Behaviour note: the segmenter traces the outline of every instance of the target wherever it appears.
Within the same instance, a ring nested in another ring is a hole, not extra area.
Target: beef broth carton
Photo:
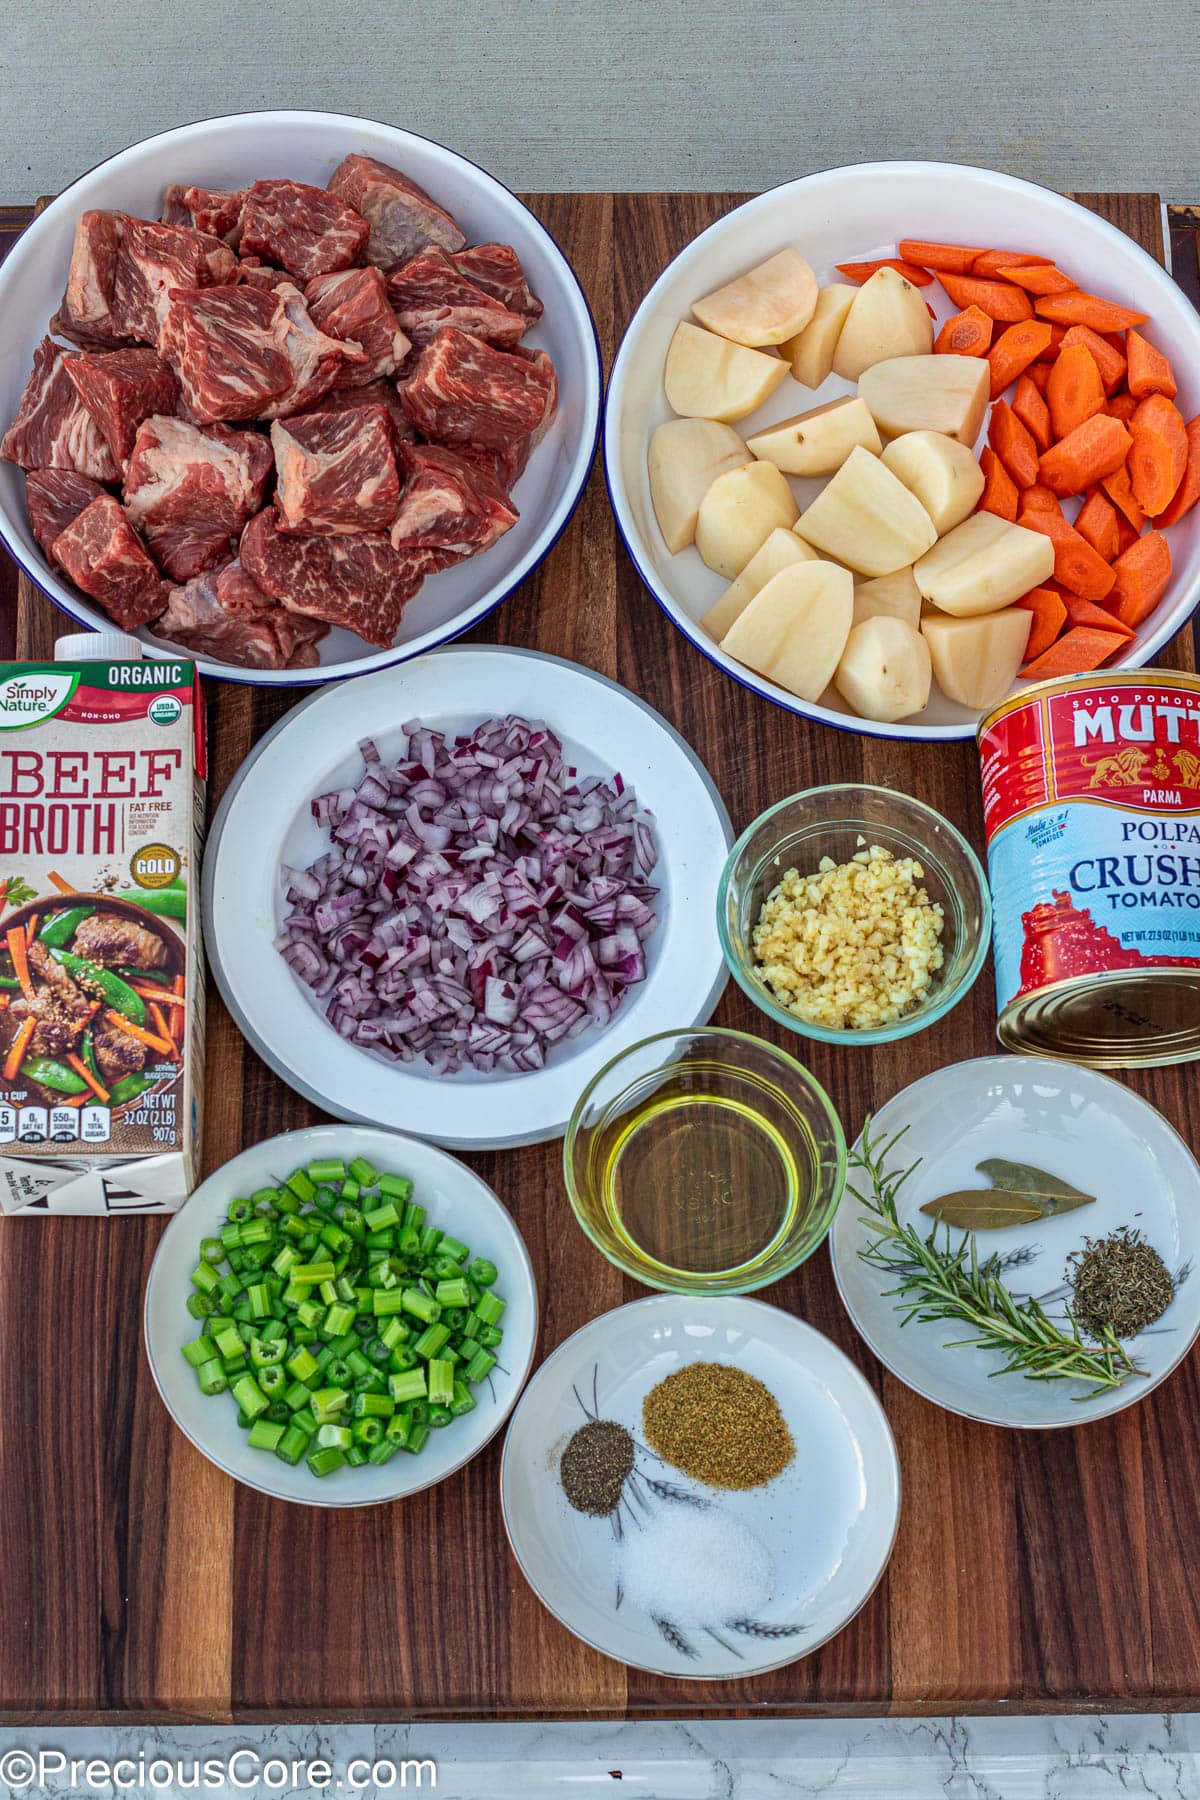
[[[198,886],[205,764],[203,707],[192,662],[148,661],[137,639],[107,632],[59,639],[54,663],[0,663],[0,1185],[0,1210],[109,1215],[176,1211],[191,1190],[198,1164],[203,1064],[203,986]]]

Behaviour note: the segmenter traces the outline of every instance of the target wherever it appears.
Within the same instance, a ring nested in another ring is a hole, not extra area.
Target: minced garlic
[[[815,874],[804,876],[790,868],[765,900],[752,938],[757,971],[778,1003],[804,1021],[833,1029],[871,1029],[892,1024],[920,1003],[944,960],[941,942],[943,911],[920,884],[925,870],[915,858],[896,859],[888,850],[874,844],[840,866],[826,855]]]

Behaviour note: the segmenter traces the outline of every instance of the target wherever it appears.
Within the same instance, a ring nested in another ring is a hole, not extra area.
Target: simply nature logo
[[[79,678],[78,674],[48,670],[33,670],[10,676],[0,681],[0,730],[19,729],[44,722],[62,710],[75,692]]]

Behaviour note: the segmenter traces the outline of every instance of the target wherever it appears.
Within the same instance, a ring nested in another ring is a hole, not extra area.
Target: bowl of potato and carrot
[[[183,890],[148,891],[143,904],[113,894],[61,892],[25,903],[0,920],[0,1101],[15,1089],[23,1095],[22,1104],[57,1108],[101,1105],[115,1116],[179,1073],[183,1050],[186,950],[171,918],[182,918]]]

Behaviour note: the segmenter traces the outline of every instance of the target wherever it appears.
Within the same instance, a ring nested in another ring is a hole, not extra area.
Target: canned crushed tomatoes
[[[1200,677],[1150,669],[1069,678],[1040,685],[1000,705],[981,722],[979,738],[993,915],[999,1038],[1006,1046],[1101,1067],[1157,1065],[1200,1057]]]

